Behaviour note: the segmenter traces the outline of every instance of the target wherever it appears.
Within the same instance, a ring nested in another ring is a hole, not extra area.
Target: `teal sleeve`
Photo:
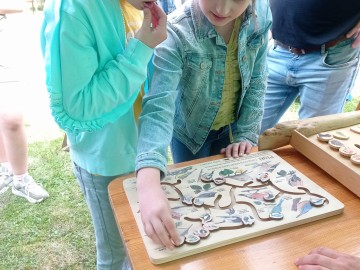
[[[112,26],[103,27],[104,31],[100,31],[102,26],[91,27],[85,22],[64,12],[55,16],[60,16],[59,22],[48,20],[43,28],[43,40],[42,44],[46,68],[46,82],[50,98],[50,104],[54,118],[61,128],[69,132],[84,131],[93,131],[101,129],[104,125],[114,122],[131,109],[141,86],[147,75],[147,65],[154,51],[138,40],[131,38],[125,48],[125,33],[111,32]]]

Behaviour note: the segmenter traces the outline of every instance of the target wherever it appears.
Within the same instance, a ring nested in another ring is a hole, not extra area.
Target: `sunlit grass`
[[[96,256],[95,251],[95,242],[92,225],[87,207],[78,185],[72,173],[70,163],[69,154],[60,150],[62,138],[49,142],[38,142],[29,145],[30,167],[30,173],[38,183],[42,184],[51,196],[42,203],[32,204],[23,199],[12,194],[10,189],[0,196],[0,269],[95,269]]]

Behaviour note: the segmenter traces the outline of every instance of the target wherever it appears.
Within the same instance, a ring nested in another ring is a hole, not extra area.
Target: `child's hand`
[[[221,154],[225,154],[226,157],[229,158],[231,157],[236,158],[243,156],[250,153],[252,148],[252,145],[248,142],[244,141],[242,142],[241,142],[230,144],[225,148],[222,148],[220,152]]]
[[[154,3],[146,4],[146,6],[143,10],[144,14],[144,18],[142,26],[136,34],[135,37],[151,48],[155,47],[159,44],[166,39],[167,35],[166,30],[166,23],[167,19],[166,15],[162,9]]]
[[[155,29],[158,24],[159,17],[156,10],[154,6],[157,4],[155,2],[151,2],[149,3],[145,3],[145,7],[149,9],[151,13],[151,27]]]
[[[155,168],[143,168],[137,172],[137,191],[142,221],[146,235],[158,244],[162,244],[171,250],[174,248],[174,244],[179,245],[181,242],[171,215],[171,210],[165,194],[160,185],[160,171]]]

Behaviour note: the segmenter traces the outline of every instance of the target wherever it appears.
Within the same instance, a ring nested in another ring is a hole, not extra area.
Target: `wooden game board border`
[[[312,142],[312,140],[295,130],[292,134],[291,138],[290,143],[294,148],[329,174],[355,194],[360,198],[360,166],[352,163],[349,158],[345,158],[340,156],[340,154],[335,151],[330,149],[330,147],[326,150],[322,147],[321,143],[317,144]]]
[[[319,194],[327,199],[327,204],[326,209],[320,208],[314,208],[312,214],[300,218],[296,220],[286,218],[282,220],[270,220],[262,223],[258,222],[252,226],[244,228],[239,231],[235,229],[226,230],[226,229],[214,232],[205,240],[195,245],[184,245],[179,247],[172,251],[169,251],[162,247],[153,244],[150,238],[145,235],[141,219],[136,192],[135,178],[133,177],[123,180],[124,190],[129,202],[130,206],[138,227],[150,260],[154,264],[161,264],[195,254],[256,237],[301,225],[343,213],[344,206],[340,201],[318,185],[272,151],[262,151],[253,153],[243,159],[251,159],[260,155],[270,155],[274,157],[274,161],[281,160],[286,167],[295,169],[299,176],[307,181],[306,187],[315,194]],[[205,162],[190,166],[198,169],[202,167],[209,168],[213,168],[226,164],[225,159]],[[178,170],[189,166],[175,168]],[[226,239],[221,241],[217,239]],[[162,252],[158,252],[159,248]]]
[[[271,128],[267,130],[260,136],[258,144],[258,150],[271,150],[285,146],[290,144],[290,141],[294,130],[298,131],[298,132],[307,137],[314,135],[321,132],[338,129],[355,125],[360,124],[360,111],[356,111],[350,112],[323,116],[291,121],[288,121],[277,124],[274,128]]]
[[[360,124],[360,111],[355,111],[353,112],[349,112],[299,120],[283,122],[278,124],[273,128],[266,130],[259,140],[259,150],[274,149],[291,144],[296,150],[297,150],[333,177],[351,191],[359,197],[360,197],[360,174],[357,167],[360,165],[350,164],[351,161],[341,162],[341,159],[334,158],[330,151],[326,151],[312,142],[307,138],[322,132],[330,131],[353,126]]]

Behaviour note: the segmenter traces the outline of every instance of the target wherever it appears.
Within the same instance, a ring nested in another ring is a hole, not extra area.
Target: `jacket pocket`
[[[198,71],[196,72],[204,73],[208,72],[212,66],[212,61],[210,57],[206,57],[206,55],[192,54],[188,54],[185,60],[185,64],[189,70]]]
[[[254,33],[254,34],[250,36],[247,42],[247,46],[251,49],[256,50],[263,46],[265,42],[265,38],[264,34],[260,33]]]
[[[184,109],[185,107],[187,111],[183,111],[184,116],[187,117],[191,114],[195,106],[197,106],[199,102],[199,99],[207,99],[208,97],[207,89],[209,89],[211,82],[210,74],[213,63],[211,58],[203,55],[195,54],[191,54],[186,57],[184,70],[183,73],[183,77],[180,83],[184,85],[181,87],[180,96],[180,103]]]

